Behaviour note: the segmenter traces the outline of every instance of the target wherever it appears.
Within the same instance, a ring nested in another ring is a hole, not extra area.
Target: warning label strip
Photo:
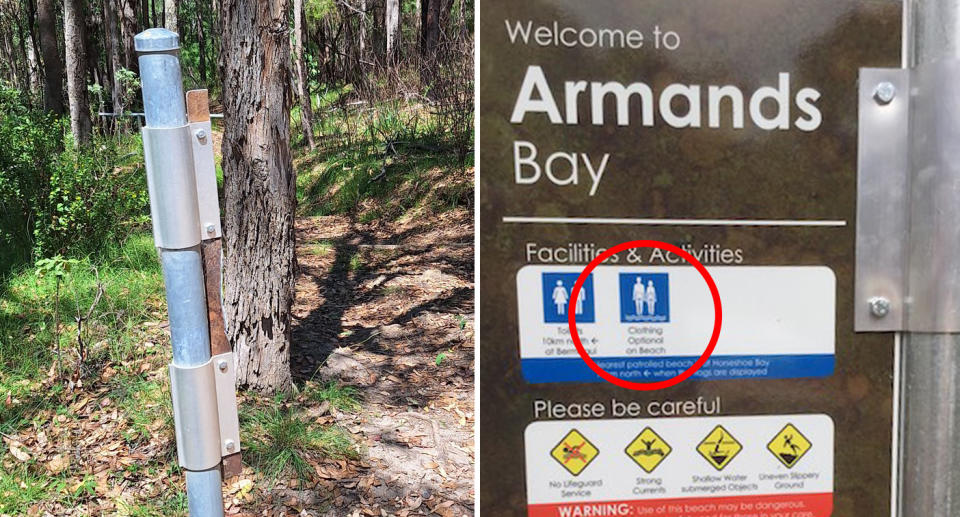
[[[525,431],[525,457],[529,517],[639,516],[756,517],[774,516],[829,517],[832,510],[834,439],[834,425],[827,414],[684,418],[545,421],[531,423]]]
[[[833,502],[833,493],[822,494],[792,494],[782,495],[660,500],[656,501],[647,501],[643,500],[588,503],[530,505],[528,513],[530,517],[589,517],[614,516],[653,516],[726,517],[814,517],[831,515]]]

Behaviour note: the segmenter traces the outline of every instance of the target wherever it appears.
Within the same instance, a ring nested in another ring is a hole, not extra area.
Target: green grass
[[[162,274],[152,238],[149,234],[136,234],[121,245],[110,246],[75,262],[60,280],[60,301],[56,303],[57,279],[55,274],[41,274],[35,267],[22,267],[8,275],[0,287],[0,398],[10,397],[11,404],[0,403],[0,432],[10,435],[43,425],[53,415],[63,415],[72,420],[69,408],[72,398],[83,395],[77,391],[67,392],[60,382],[41,386],[56,361],[56,334],[53,324],[55,311],[59,311],[59,344],[64,357],[64,375],[68,378],[74,373],[78,348],[76,314],[85,316],[96,296],[98,282],[104,293],[83,326],[82,338],[87,352],[82,379],[87,384],[94,383],[106,365],[118,371],[109,382],[109,395],[129,419],[127,441],[143,441],[151,438],[150,425],[158,418],[169,418],[169,396],[163,384],[126,370],[126,364],[140,365],[147,354],[159,353],[160,348],[145,349],[143,323],[163,318]],[[66,477],[74,468],[52,477],[34,459],[9,469],[0,468],[0,514],[22,514],[39,500],[57,501],[66,505],[80,504],[92,496],[91,479],[74,478],[68,482]],[[0,457],[10,458],[5,444],[0,443]],[[160,509],[152,515],[170,514]],[[165,421],[164,429],[172,426]]]
[[[156,380],[147,380],[140,376],[121,376],[113,381],[114,390],[111,395],[123,410],[128,422],[128,426],[123,433],[124,438],[133,444],[137,444],[150,440],[159,430],[168,432],[172,439],[173,419],[169,390],[167,383]]]
[[[170,494],[158,501],[152,502],[148,504],[132,504],[118,501],[118,509],[122,511],[121,515],[126,515],[130,517],[165,517],[186,516],[188,511],[186,493],[182,491],[178,491]]]
[[[33,502],[48,497],[51,490],[51,481],[35,474],[34,470],[25,465],[18,465],[8,471],[0,468],[0,514],[18,515],[26,514],[29,507]],[[0,444],[0,451],[6,453],[6,447]]]
[[[314,470],[309,461],[312,458],[326,457],[337,458],[358,458],[358,452],[349,434],[341,428],[334,426],[321,426],[311,422],[293,408],[274,400],[272,407],[241,410],[241,426],[244,439],[244,459],[268,479],[276,480],[285,475],[292,475],[302,480],[310,478]]]
[[[472,203],[472,178],[451,176],[451,171],[462,171],[463,167],[450,147],[451,137],[422,106],[396,101],[351,110],[331,107],[346,92],[332,91],[320,102],[331,112],[317,121],[315,129],[324,144],[314,152],[305,151],[303,156],[296,161],[299,211],[303,215],[356,214],[361,222],[400,217],[419,208],[441,211]]]
[[[308,253],[318,256],[325,256],[329,254],[334,248],[334,244],[328,241],[322,240],[318,242],[308,245],[306,249]]]
[[[346,386],[334,381],[329,381],[325,383],[318,383],[310,381],[304,390],[307,398],[319,403],[326,401],[333,407],[342,411],[356,411],[361,408],[361,404],[359,400],[359,391],[355,388],[351,386]]]
[[[69,376],[75,367],[78,348],[77,324],[74,319],[78,313],[85,316],[97,293],[98,277],[104,293],[85,324],[81,336],[88,354],[86,364],[94,374],[97,365],[108,362],[120,363],[145,355],[137,327],[147,321],[156,319],[162,306],[162,275],[151,236],[143,234],[131,237],[125,244],[103,250],[96,256],[80,259],[60,281],[60,304],[56,304],[57,278],[53,275],[40,275],[35,268],[23,268],[10,276],[0,288],[0,393],[22,401],[11,406],[0,405],[0,431],[18,428],[41,408],[54,406],[58,399],[47,392],[38,397],[34,391],[38,380],[43,378],[54,363],[57,339],[64,358],[64,373]],[[59,311],[60,333],[54,332],[54,314]]]

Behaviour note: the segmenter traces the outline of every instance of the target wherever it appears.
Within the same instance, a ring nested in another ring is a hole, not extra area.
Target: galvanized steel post
[[[155,232],[163,268],[173,350],[173,368],[185,369],[202,366],[210,361],[210,343],[202,261],[199,244],[201,239],[197,203],[196,183],[189,181],[194,171],[183,172],[181,164],[193,162],[190,140],[172,138],[164,149],[181,153],[180,157],[157,157],[157,164],[170,159],[169,169],[159,170],[151,180],[151,207]],[[164,29],[149,29],[135,36],[135,47],[138,52],[147,129],[183,129],[187,124],[185,102],[178,54],[179,43],[177,34]],[[189,511],[192,516],[223,516],[220,467],[218,463],[208,468],[186,471],[186,479]],[[179,398],[184,406],[209,404],[209,394],[187,393]],[[178,454],[191,447],[183,441],[194,440],[196,432],[182,437],[178,423]],[[169,211],[170,207],[156,206],[158,200],[178,205],[177,210]],[[178,215],[176,222],[162,216],[165,212]],[[207,456],[214,454],[220,458],[219,444],[215,452],[209,450]],[[149,153],[148,145],[145,140],[145,152]],[[216,431],[219,442],[219,427]]]
[[[901,517],[944,517],[960,515],[960,368],[960,333],[934,333],[904,332],[898,348],[901,376],[899,388],[900,410],[897,515]],[[908,69],[940,61],[960,59],[960,3],[955,0],[904,0],[904,64]],[[917,207],[925,213],[910,215],[924,219],[911,222],[912,226],[924,225],[928,231],[911,231],[909,246],[913,255],[910,275],[923,266],[918,255],[923,254],[928,265],[944,264],[951,272],[938,267],[932,276],[946,288],[957,292],[960,288],[953,280],[960,267],[960,242],[956,238],[956,229],[960,223],[952,217],[956,210],[944,212],[938,199],[954,205],[960,204],[960,193],[953,191],[948,193],[953,199],[929,198]],[[915,165],[911,171],[911,188],[914,193],[932,178],[918,176],[956,174],[957,167],[928,168],[919,171]],[[946,319],[957,308],[942,304],[925,309],[937,312],[931,319]],[[960,160],[960,141],[952,141],[949,149],[941,145],[940,152],[951,152],[950,160]],[[940,91],[945,96],[957,96],[955,84]],[[937,98],[948,108],[958,103]],[[954,118],[952,124],[960,124],[960,120]]]

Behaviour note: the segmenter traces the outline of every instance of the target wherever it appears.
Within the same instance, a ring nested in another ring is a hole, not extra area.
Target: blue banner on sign
[[[691,379],[702,380],[743,379],[758,378],[772,379],[825,377],[833,374],[835,363],[834,355],[829,354],[801,355],[712,356]],[[612,375],[634,382],[652,382],[669,379],[681,373],[695,363],[698,357],[608,357],[594,358],[595,362]],[[524,377],[530,383],[578,382],[603,382],[601,378],[589,368],[580,357],[568,358],[529,358],[520,360]]]

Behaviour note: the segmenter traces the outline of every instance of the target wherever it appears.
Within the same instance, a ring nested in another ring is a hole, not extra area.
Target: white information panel
[[[569,304],[572,287],[582,269],[570,266],[524,266],[517,275],[521,364],[525,378],[531,383],[600,381],[577,354],[568,327],[568,310],[576,311],[579,336],[590,356],[609,373],[629,381],[650,382],[670,378],[689,368],[703,352],[709,340],[714,322],[714,305],[706,282],[694,267],[599,266],[588,276],[573,307]],[[836,280],[832,269],[820,266],[723,266],[707,268],[716,283],[722,304],[722,327],[719,342],[708,362],[692,379],[788,378],[829,376],[833,373],[836,329]]]
[[[782,415],[562,421],[540,421],[529,424],[525,432],[525,453],[528,511],[529,517],[649,515],[676,515],[706,517],[757,517],[790,516],[827,517],[833,512],[834,422],[825,414],[804,415]]]

